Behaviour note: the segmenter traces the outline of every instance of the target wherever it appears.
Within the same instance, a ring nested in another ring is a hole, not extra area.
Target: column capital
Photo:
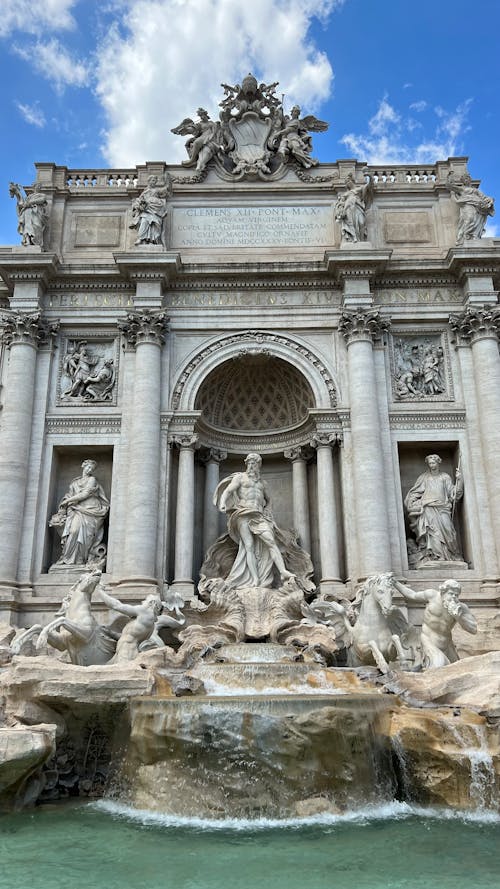
[[[179,447],[179,450],[197,450],[200,446],[198,434],[184,434],[186,435],[179,434],[172,437],[170,441],[170,447]]]
[[[212,448],[207,448],[201,453],[199,458],[203,464],[207,464],[211,462],[219,464],[227,459],[227,451],[222,449]]]
[[[368,341],[372,343],[381,337],[383,333],[390,328],[390,318],[381,315],[378,310],[368,310],[370,311],[356,310],[350,311],[344,310],[341,315],[339,321],[339,329],[346,341],[348,346],[357,341]]]
[[[311,448],[317,449],[322,448],[332,448],[342,443],[342,437],[341,433],[335,432],[327,433],[329,432],[317,432],[312,437],[309,444]]]
[[[499,336],[500,322],[500,308],[486,305],[468,306],[463,312],[449,315],[449,323],[459,343],[461,341],[472,344],[481,339],[494,339],[498,340]]]
[[[284,458],[293,462],[300,461],[307,462],[310,458],[311,454],[310,449],[310,445],[302,445],[300,446],[293,447],[284,450]]]
[[[36,348],[40,345],[50,343],[52,339],[57,333],[60,325],[59,321],[47,322],[42,316],[40,312],[26,312],[17,310],[0,313],[0,341],[9,348],[13,345],[21,343],[30,345]]]
[[[119,321],[117,326],[129,345],[135,348],[142,343],[152,343],[158,345],[165,343],[165,335],[167,328],[168,317],[166,313],[162,311],[154,311],[150,309],[142,309],[142,310],[127,312],[125,321]]]

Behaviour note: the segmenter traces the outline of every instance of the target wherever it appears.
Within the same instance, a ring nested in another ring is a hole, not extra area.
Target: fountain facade
[[[494,455],[500,447],[499,242],[481,235],[494,204],[469,177],[463,157],[425,167],[367,167],[354,159],[318,165],[309,133],[322,133],[328,124],[295,108],[287,114],[274,89],[249,76],[226,91],[217,120],[201,109],[197,120],[185,119],[173,132],[188,136],[185,164],[148,163],[131,170],[72,171],[54,164],[37,164],[37,182],[31,189],[12,184],[22,228],[22,244],[0,249],[0,520],[0,662],[3,680],[0,791],[9,806],[70,793],[99,794],[114,781],[134,804],[215,815],[225,808],[275,814],[341,810],[370,798],[407,797],[459,806],[498,805],[498,682],[493,668],[500,641],[497,604],[500,593],[500,484]]]

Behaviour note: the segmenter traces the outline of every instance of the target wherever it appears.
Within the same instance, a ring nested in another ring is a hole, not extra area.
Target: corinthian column
[[[33,412],[37,346],[55,333],[59,325],[55,323],[49,325],[42,323],[40,312],[28,313],[17,311],[1,315],[2,339],[10,351],[4,404],[1,417],[0,438],[0,586],[11,586],[16,579],[27,483]]]
[[[303,447],[295,447],[284,451],[284,457],[292,462],[293,509],[294,525],[294,529],[298,535],[300,546],[310,554],[311,540],[310,529],[309,503],[307,473],[307,462],[306,449]]]
[[[219,482],[220,465],[227,457],[227,452],[220,449],[211,448],[203,455],[202,459],[205,464],[204,505],[203,512],[203,555],[206,555],[207,550],[215,541],[219,535],[218,531],[219,525],[219,513],[213,502],[213,498],[215,490]]]
[[[462,343],[467,343],[471,345],[473,371],[477,405],[477,410],[486,476],[488,485],[489,501],[493,528],[495,533],[498,565],[500,565],[500,538],[498,532],[500,528],[500,476],[498,456],[500,452],[500,363],[499,348],[500,308],[486,306],[469,306],[463,313],[450,315],[450,324]]]
[[[130,443],[128,453],[128,486],[126,506],[127,511],[123,560],[123,574],[127,581],[131,579],[148,583],[156,583],[157,568],[156,564],[160,469],[160,395],[161,347],[164,342],[167,319],[165,312],[144,310],[127,313],[126,321],[119,325],[122,332],[136,352]]]
[[[333,433],[318,433],[313,436],[311,446],[317,450],[317,490],[319,535],[321,570],[321,590],[329,592],[333,591],[332,585],[338,584],[340,580],[339,549],[339,529],[334,480],[334,473],[332,449],[337,442],[337,435]]]
[[[179,592],[187,597],[191,596],[193,592],[193,562],[194,540],[194,462],[195,450],[198,446],[198,436],[193,434],[173,438],[172,444],[179,448],[179,458],[177,488],[175,543],[174,583],[180,587]]]
[[[354,507],[358,541],[358,574],[359,578],[391,570],[391,557],[380,422],[378,412],[373,343],[390,325],[389,320],[381,317],[377,310],[366,311],[356,310],[342,313],[339,327],[347,343],[349,390],[349,400],[353,454],[353,467],[355,500]]]

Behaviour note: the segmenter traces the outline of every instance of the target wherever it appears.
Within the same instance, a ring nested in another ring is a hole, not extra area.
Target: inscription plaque
[[[75,222],[75,234],[74,247],[114,247],[119,246],[121,233],[121,217],[116,215],[108,216],[84,215],[77,215]]]
[[[385,239],[387,243],[424,243],[433,241],[429,214],[425,211],[418,212],[394,212],[386,213],[384,219]]]
[[[172,248],[189,247],[215,248],[228,247],[303,246],[318,246],[325,247],[333,243],[333,214],[331,205],[319,205],[299,206],[284,205],[280,206],[220,207],[174,207],[172,213]]]

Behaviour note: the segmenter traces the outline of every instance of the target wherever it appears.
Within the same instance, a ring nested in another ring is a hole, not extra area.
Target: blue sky
[[[453,155],[469,155],[471,176],[482,180],[482,191],[500,199],[498,160],[500,145],[499,80],[500,0],[418,0],[183,0],[0,0],[0,91],[4,123],[0,151],[4,181],[0,194],[0,244],[17,243],[15,203],[7,194],[10,179],[25,185],[34,181],[33,161],[52,161],[72,168],[127,167],[149,160],[178,161],[184,157],[183,139],[171,135],[169,130],[202,104],[214,117],[221,94],[220,81],[236,83],[250,70],[267,83],[279,79],[288,109],[294,103],[330,122],[329,132],[314,136],[315,154],[322,162],[351,156],[372,163],[427,163]],[[489,233],[500,233],[500,223],[493,218]]]

